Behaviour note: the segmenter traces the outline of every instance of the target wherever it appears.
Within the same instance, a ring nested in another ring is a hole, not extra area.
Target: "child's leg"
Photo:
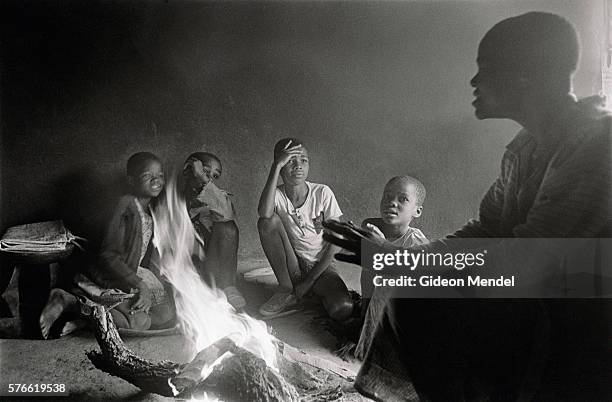
[[[87,326],[87,321],[84,319],[81,318],[69,321],[65,323],[60,334],[60,337],[62,337],[70,334]]]
[[[51,328],[55,322],[63,313],[78,312],[79,307],[76,297],[62,289],[54,288],[51,291],[47,302],[39,318],[39,322],[43,338],[47,339],[49,335]]]
[[[299,282],[301,275],[297,258],[289,239],[286,231],[278,215],[274,214],[271,218],[260,218],[257,225],[262,246],[265,254],[278,280],[281,289],[290,292],[293,290],[293,284]]]
[[[206,257],[204,263],[204,272],[214,276],[216,286],[221,289],[234,285],[237,266],[237,255],[239,235],[238,229],[234,221],[218,222],[213,223],[212,231],[206,239]]]
[[[322,298],[323,305],[331,318],[337,321],[343,321],[349,318],[353,310],[353,303],[350,294],[346,285],[332,265],[319,276],[312,289],[314,293]]]

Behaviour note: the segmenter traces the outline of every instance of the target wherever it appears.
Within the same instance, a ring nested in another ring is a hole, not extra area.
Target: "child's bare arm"
[[[261,218],[271,218],[274,212],[274,201],[277,182],[282,168],[290,161],[292,157],[300,154],[301,145],[291,146],[291,141],[289,141],[283,152],[276,156],[273,163],[259,201],[258,209],[258,213]]]
[[[310,290],[318,278],[323,274],[333,261],[335,254],[339,252],[341,248],[332,244],[327,244],[326,248],[321,258],[306,275],[302,281],[295,288],[295,293],[298,298],[300,298]]]
[[[199,186],[203,186],[207,184],[210,179],[206,174],[203,167],[202,161],[196,158],[189,158],[185,163],[183,170],[183,173],[186,174],[191,175],[194,180],[196,181]]]
[[[340,252],[341,248],[330,243],[325,243],[324,247],[325,247],[319,260],[305,276],[301,282],[295,288],[295,293],[298,298],[300,298],[310,290],[318,278],[323,274],[333,261],[336,253]],[[337,219],[341,219],[343,217],[338,215]]]
[[[275,196],[276,186],[280,172],[281,167],[275,163],[271,168],[265,185],[260,198],[258,208],[258,213],[259,217],[264,218],[269,218],[273,216],[274,210],[274,202]]]

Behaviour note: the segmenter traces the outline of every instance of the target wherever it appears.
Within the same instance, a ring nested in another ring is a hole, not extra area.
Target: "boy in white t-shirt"
[[[260,307],[260,313],[265,316],[275,315],[296,304],[298,299],[311,291],[322,297],[323,304],[330,317],[339,321],[347,319],[352,314],[353,304],[346,285],[332,265],[334,255],[341,249],[323,241],[323,230],[322,223],[324,219],[338,219],[343,215],[329,186],[306,181],[309,169],[308,152],[300,140],[293,138],[285,138],[276,143],[274,150],[274,161],[259,202],[258,211],[260,218],[258,222],[258,229],[262,246],[279,282],[279,291]],[[283,180],[283,184],[277,186],[279,175]]]

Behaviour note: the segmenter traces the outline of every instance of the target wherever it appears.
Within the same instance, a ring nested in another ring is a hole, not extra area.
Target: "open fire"
[[[282,402],[343,400],[344,387],[350,387],[351,375],[327,361],[310,356],[278,340],[269,334],[266,324],[242,313],[237,313],[220,290],[206,285],[201,279],[192,260],[192,255],[200,249],[196,233],[189,218],[185,203],[178,191],[176,178],[171,178],[154,216],[154,242],[161,255],[161,270],[175,289],[177,319],[187,339],[191,360],[187,363],[147,360],[128,349],[118,333],[107,307],[91,302],[84,302],[90,306],[96,339],[101,350],[88,352],[87,356],[95,367],[107,373],[121,378],[147,392],[188,399],[194,397],[208,402],[222,400],[230,402],[255,401]],[[349,401],[361,400],[351,396]]]
[[[192,260],[192,255],[202,255],[202,247],[197,243],[203,241],[197,234],[190,220],[184,200],[179,191],[175,175],[167,181],[165,194],[161,196],[160,203],[154,214],[154,243],[160,254],[161,260],[160,271],[174,287],[175,293],[177,320],[184,333],[191,343],[192,358],[218,340],[225,338],[231,339],[236,345],[245,349],[264,360],[268,367],[278,371],[274,338],[270,335],[264,322],[256,320],[244,313],[237,313],[228,302],[223,292],[213,287],[209,287],[200,277]],[[201,376],[204,380],[213,370],[230,352],[226,352],[213,363],[202,368]]]

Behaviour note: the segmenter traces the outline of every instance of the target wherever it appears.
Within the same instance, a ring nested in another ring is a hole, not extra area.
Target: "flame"
[[[265,361],[268,366],[278,371],[276,359],[276,350],[273,338],[268,332],[266,324],[243,313],[237,313],[228,302],[224,293],[218,289],[209,287],[200,277],[192,260],[192,255],[199,255],[201,248],[195,240],[202,241],[195,231],[189,216],[184,199],[180,196],[175,173],[167,182],[165,192],[160,197],[159,204],[153,213],[154,229],[154,243],[161,257],[160,271],[173,286],[178,322],[183,332],[191,342],[192,360],[196,353],[227,336],[238,345],[251,352]],[[206,378],[220,359],[202,370],[202,377]]]
[[[187,401],[189,402],[222,402],[221,400],[213,396],[209,396],[205,391],[202,395],[198,395],[198,398],[192,398]]]

